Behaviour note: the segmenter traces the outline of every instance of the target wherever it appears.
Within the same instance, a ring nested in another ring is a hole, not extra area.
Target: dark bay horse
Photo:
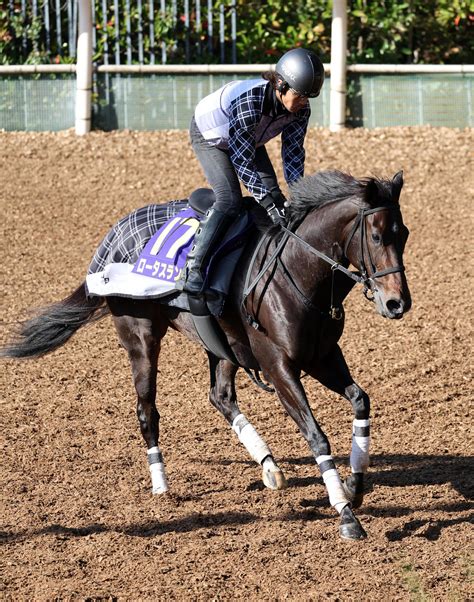
[[[262,465],[265,486],[282,490],[287,483],[268,446],[238,408],[234,379],[239,367],[261,371],[274,388],[283,406],[296,423],[314,455],[328,491],[330,503],[340,515],[340,536],[350,539],[361,539],[367,535],[352,510],[362,504],[365,474],[369,463],[369,396],[353,381],[338,342],[344,327],[343,301],[356,281],[363,283],[366,296],[372,300],[378,313],[388,319],[399,319],[410,309],[411,299],[404,271],[402,257],[408,233],[401,216],[399,197],[403,184],[401,171],[390,180],[372,178],[358,179],[338,171],[328,171],[304,178],[292,186],[288,230],[267,226],[249,241],[232,281],[232,291],[219,322],[238,363],[220,359],[208,351],[210,370],[210,401],[222,414],[255,461]],[[142,434],[147,445],[153,493],[161,493],[167,490],[164,461],[159,446],[159,414],[155,405],[157,368],[161,340],[170,326],[199,343],[189,312],[151,300],[134,300],[121,297],[88,298],[84,282],[65,300],[45,308],[23,324],[16,340],[2,350],[3,357],[38,357],[61,346],[83,325],[111,313],[122,345],[129,354],[137,396],[137,412]],[[301,381],[303,371],[351,402],[354,415],[352,445],[350,456],[351,475],[342,483],[333,460],[329,442],[313,415]],[[350,263],[358,269],[357,273],[347,270]]]

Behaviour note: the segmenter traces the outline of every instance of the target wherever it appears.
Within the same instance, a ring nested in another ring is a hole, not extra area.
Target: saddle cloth
[[[166,205],[150,205],[128,215],[114,226],[99,246],[89,267],[86,283],[88,296],[121,296],[140,299],[153,298],[163,303],[189,310],[188,296],[180,291],[180,276],[202,216],[188,205],[187,201],[175,201]],[[210,291],[208,306],[213,315],[220,315],[229,289],[233,272],[241,254],[252,223],[249,214],[244,211],[233,223],[209,262],[205,288]]]

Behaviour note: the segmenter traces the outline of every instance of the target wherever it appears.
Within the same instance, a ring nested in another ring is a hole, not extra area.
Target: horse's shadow
[[[448,483],[467,500],[472,500],[474,496],[474,456],[434,455],[394,454],[377,454],[370,457],[371,468],[366,478],[368,492],[375,486],[394,487],[401,487],[419,485],[440,485]],[[288,478],[289,487],[306,487],[322,483],[321,477],[317,476],[316,460],[311,456],[297,458],[283,458],[278,461],[284,470],[285,465],[296,466],[315,466],[314,476]],[[254,465],[251,461],[243,460],[226,460],[220,461],[210,460],[209,464],[218,464],[227,466],[240,463],[250,466]],[[248,491],[265,489],[262,481],[254,481],[247,487]],[[348,464],[348,457],[335,457],[336,465]],[[203,462],[202,457],[199,462]]]
[[[469,516],[443,520],[412,520],[407,522],[400,528],[391,530],[386,532],[386,536],[389,541],[399,541],[407,537],[414,536],[424,538],[430,541],[434,541],[439,539],[443,528],[468,522],[474,525],[474,514],[470,514]],[[458,506],[453,504],[453,507]]]
[[[371,469],[366,478],[366,494],[376,487],[387,487],[400,488],[417,485],[428,486],[442,485],[449,483],[464,499],[450,504],[435,502],[430,506],[431,510],[454,513],[468,512],[473,506],[471,502],[474,492],[474,457],[445,455],[381,454],[371,456]],[[458,524],[473,521],[474,515],[443,520],[410,520],[398,529],[386,532],[386,536],[389,541],[396,541],[412,536],[423,537],[429,540],[438,540],[443,528]],[[416,510],[415,506],[390,505],[378,506],[370,505],[370,498],[366,498],[364,505],[356,512],[360,515],[367,515],[375,517],[398,517],[412,515]],[[285,465],[296,466],[315,466],[315,476],[295,477],[288,478],[289,487],[304,488],[318,484],[323,485],[322,479],[316,475],[315,459],[311,456],[296,458],[282,458],[280,464],[284,469]],[[325,517],[319,512],[327,507],[328,501],[324,498],[300,499],[301,510],[293,511],[284,517],[289,521],[308,520]],[[261,481],[254,481],[246,488],[250,491],[265,489]],[[335,457],[336,464],[347,464],[347,457]],[[252,462],[240,461],[245,465]],[[230,464],[227,460],[221,463]]]
[[[455,490],[468,500],[472,500],[474,496],[474,456],[432,455],[398,454],[379,454],[370,456],[371,468],[367,476],[369,488],[374,486],[395,487],[400,487],[420,485],[441,485],[447,483],[451,483]],[[311,456],[306,458],[293,460],[289,459],[282,460],[290,464],[314,464],[314,460]],[[347,463],[347,458],[336,458],[336,463]]]
[[[382,454],[371,456],[371,470],[367,479],[367,491],[377,486],[402,488],[406,486],[423,485],[431,486],[449,483],[464,499],[449,504],[436,502],[429,506],[431,510],[454,513],[464,513],[471,510],[474,486],[474,457],[440,455]],[[224,527],[254,523],[260,520],[259,515],[243,512],[224,511],[211,514],[194,513],[178,519],[113,526],[97,524],[76,528],[54,524],[35,531],[26,531],[14,533],[0,532],[0,541],[6,543],[28,539],[32,537],[52,534],[64,538],[72,538],[113,531],[136,537],[156,537],[170,532],[185,533],[207,528],[210,534]],[[413,536],[434,540],[438,539],[443,529],[450,526],[474,521],[474,514],[442,520],[410,520],[399,528],[385,532],[388,541],[396,541]],[[327,518],[327,500],[325,496],[321,498],[300,499],[301,511],[297,510],[275,519],[286,521],[310,520]],[[415,506],[388,505],[380,506],[370,505],[370,497],[357,514],[378,517],[394,517],[409,516],[417,510]],[[303,488],[322,483],[322,479],[316,476],[316,466],[314,477],[289,477],[288,482],[290,487]],[[280,465],[316,465],[312,457],[283,458]],[[217,461],[207,462],[220,465],[241,464],[255,466],[251,461],[228,460]],[[260,481],[254,481],[247,488],[248,492],[265,488]],[[338,464],[347,462],[347,458],[335,458]]]
[[[436,455],[392,454],[371,456],[371,470],[367,477],[366,492],[377,486],[399,488],[418,485],[425,486],[442,485],[448,483],[464,498],[460,501],[446,504],[435,502],[430,506],[430,510],[454,513],[466,513],[474,507],[471,502],[474,491],[474,457],[445,455],[441,456]],[[386,536],[389,541],[398,541],[408,537],[421,537],[431,541],[437,540],[444,528],[468,522],[474,522],[474,514],[444,520],[416,519],[410,520],[398,528],[386,532]],[[394,517],[412,515],[416,510],[416,506],[389,505],[375,506],[365,503],[358,512],[359,515],[368,515],[376,517]],[[305,486],[323,480],[311,478],[289,479],[289,486]],[[315,464],[312,456],[295,460],[289,459],[282,460],[290,464],[298,465]],[[302,500],[302,505],[306,508],[318,508],[324,500]],[[300,513],[292,513],[288,518],[296,521],[299,515],[307,517],[307,510]],[[339,457],[336,462],[342,462]]]
[[[211,514],[194,513],[178,519],[127,524],[127,525],[109,526],[97,523],[78,528],[55,524],[33,531],[26,531],[14,533],[0,532],[0,543],[10,543],[29,539],[34,537],[52,534],[62,539],[78,538],[100,533],[114,532],[121,533],[133,537],[141,537],[145,538],[159,536],[170,532],[179,533],[186,533],[206,528],[209,538],[220,528],[238,525],[244,525],[258,521],[259,517],[255,514],[243,512],[219,512]]]

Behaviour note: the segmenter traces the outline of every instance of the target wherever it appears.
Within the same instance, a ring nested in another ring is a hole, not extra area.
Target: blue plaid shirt
[[[266,143],[270,139],[281,133],[282,139],[282,156],[284,175],[288,184],[304,176],[305,151],[304,142],[310,115],[310,109],[309,105],[295,114],[289,113],[278,100],[274,102],[274,109],[270,115],[264,115],[263,110],[265,91],[265,86],[255,86],[232,101],[229,122],[229,137],[228,144],[230,157],[239,178],[256,200],[260,200],[269,192],[264,186],[256,169],[255,162],[255,153],[256,147]]]
[[[285,109],[281,102],[277,100],[271,83],[262,79],[231,82],[202,100],[198,105],[195,117],[199,128],[205,139],[212,145],[228,150],[230,158],[239,178],[258,202],[269,193],[257,172],[255,161],[256,148],[265,144],[271,139],[281,134],[282,144],[282,156],[284,175],[288,184],[304,176],[305,157],[304,142],[310,115],[309,104],[297,113],[291,113]]]

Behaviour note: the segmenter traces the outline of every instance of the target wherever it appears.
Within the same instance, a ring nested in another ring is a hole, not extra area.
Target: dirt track
[[[371,396],[373,412],[371,490],[358,514],[370,537],[364,543],[346,543],[338,538],[337,523],[309,450],[275,398],[256,389],[243,374],[238,377],[240,405],[271,446],[291,485],[285,492],[272,492],[263,488],[258,467],[252,464],[221,416],[208,404],[206,355],[174,333],[166,337],[160,367],[161,446],[166,459],[172,494],[164,499],[151,496],[146,456],[135,414],[135,401],[126,354],[119,346],[109,318],[79,333],[68,345],[46,358],[29,362],[1,361],[2,599],[71,599],[168,600],[172,599],[329,600],[473,600],[472,575],[472,420],[468,405],[472,398],[472,196],[472,131],[403,128],[331,134],[323,129],[309,132],[307,174],[329,166],[356,174],[390,176],[403,167],[406,181],[400,202],[411,233],[405,257],[414,310],[397,324],[378,317],[356,288],[346,302],[347,322],[342,345],[355,378]],[[144,204],[183,198],[195,187],[205,184],[184,133],[95,133],[82,140],[68,132],[57,134],[0,133],[0,162],[3,257],[1,335],[4,342],[12,323],[30,307],[62,299],[84,278],[90,258],[107,229],[126,213]],[[352,417],[348,404],[314,383],[305,382],[313,410],[329,436],[342,473],[346,473]],[[278,166],[278,145],[270,144],[270,152]]]

